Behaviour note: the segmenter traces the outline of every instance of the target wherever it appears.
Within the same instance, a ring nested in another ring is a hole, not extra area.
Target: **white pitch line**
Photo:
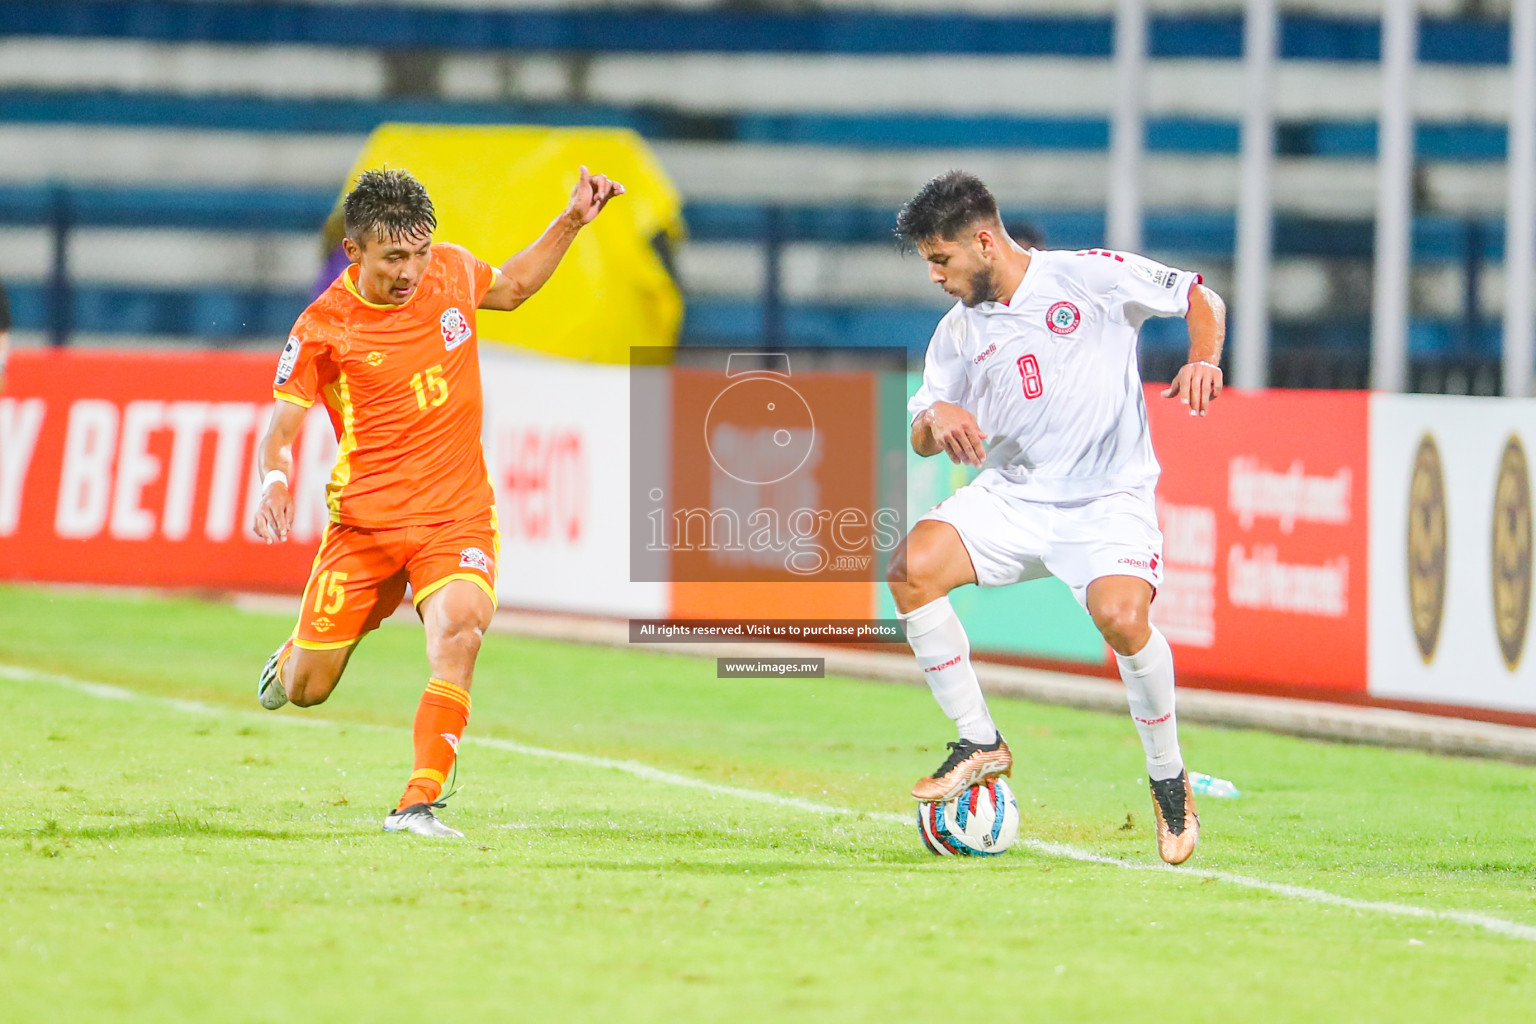
[[[1214,870],[1123,860],[1064,844],[1021,838],[1017,844],[1046,856],[1133,870],[1212,880],[1310,903],[1390,916],[1449,922],[1481,929],[1510,938],[1536,942],[1536,926],[1472,912],[1438,910],[1396,902],[1361,900],[1318,889]],[[540,747],[493,737],[465,736],[465,742],[532,757],[621,772],[652,782],[707,792],[740,800],[784,807],[817,814],[859,817],[897,824],[915,823],[912,816],[880,811],[863,811],[776,793],[710,782],[634,761]],[[143,694],[127,688],[0,663],[0,677],[20,682],[57,685],[101,699],[155,703],[187,713],[255,717],[271,722],[308,726],[359,725],[222,707],[201,702]],[[368,727],[402,732],[407,730],[382,726]]]

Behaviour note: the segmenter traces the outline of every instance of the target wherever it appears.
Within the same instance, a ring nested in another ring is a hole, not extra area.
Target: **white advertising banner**
[[[497,499],[501,546],[497,596],[503,606],[631,617],[661,617],[667,613],[667,584],[629,582],[629,368],[482,351],[486,456]]]
[[[1531,651],[1532,534],[1529,454],[1536,443],[1536,401],[1411,395],[1375,395],[1371,404],[1371,570],[1369,691],[1372,697],[1525,712],[1536,711],[1536,652]]]

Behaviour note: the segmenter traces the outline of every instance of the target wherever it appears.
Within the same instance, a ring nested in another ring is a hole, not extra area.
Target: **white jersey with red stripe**
[[[1099,250],[1080,251],[1031,250],[1027,271],[1009,301],[956,306],[941,320],[928,346],[922,385],[908,406],[912,419],[939,400],[970,410],[987,438],[987,457],[976,484],[1020,500],[1056,503],[1080,501],[1120,492],[1150,491],[1160,472],[1151,443],[1137,359],[1137,332],[1149,316],[1185,316],[1191,288],[1202,280],[1198,274],[1169,267],[1133,254]]]

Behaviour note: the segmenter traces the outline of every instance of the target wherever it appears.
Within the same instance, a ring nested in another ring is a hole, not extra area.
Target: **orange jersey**
[[[299,316],[281,356],[274,388],[275,397],[307,408],[321,398],[329,413],[339,441],[337,461],[326,492],[330,515],[334,522],[366,528],[416,526],[467,518],[495,505],[481,442],[483,404],[476,335],[476,309],[493,282],[495,270],[460,246],[442,243],[431,246],[431,261],[416,291],[399,307],[365,301],[356,287],[356,266],[351,266]]]

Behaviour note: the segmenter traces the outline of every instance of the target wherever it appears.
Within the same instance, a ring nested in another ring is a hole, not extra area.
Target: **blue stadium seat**
[[[1110,127],[1107,118],[936,114],[835,114],[816,112],[771,115],[746,113],[708,118],[587,104],[521,104],[397,98],[366,100],[280,98],[0,89],[0,109],[6,122],[296,133],[364,134],[385,121],[462,124],[524,123],[624,127],[654,139],[685,139],[870,148],[964,148],[984,139],[989,148],[1104,151],[1109,147]],[[1377,125],[1370,121],[1289,123],[1278,126],[1277,151],[1286,156],[1374,157]],[[1424,122],[1418,126],[1414,150],[1421,159],[1502,161],[1505,155],[1506,129],[1502,124]],[[1241,141],[1238,123],[1208,118],[1153,118],[1146,124],[1146,145],[1151,152],[1236,155]]]
[[[1112,20],[1102,16],[897,13],[879,11],[779,12],[744,10],[730,6],[691,11],[604,8],[598,18],[589,10],[493,10],[427,6],[262,2],[197,3],[184,0],[73,0],[68,4],[0,0],[0,34],[96,37],[239,43],[293,43],[414,48],[510,49],[600,52],[1001,53],[1107,57],[1112,51]],[[1291,12],[1281,18],[1280,50],[1283,57],[1366,62],[1379,58],[1379,27],[1374,20]],[[1241,53],[1242,17],[1173,13],[1150,17],[1149,50],[1154,57],[1236,57]],[[1447,63],[1505,63],[1508,58],[1508,30],[1503,20],[1424,18],[1420,30],[1419,59]]]

